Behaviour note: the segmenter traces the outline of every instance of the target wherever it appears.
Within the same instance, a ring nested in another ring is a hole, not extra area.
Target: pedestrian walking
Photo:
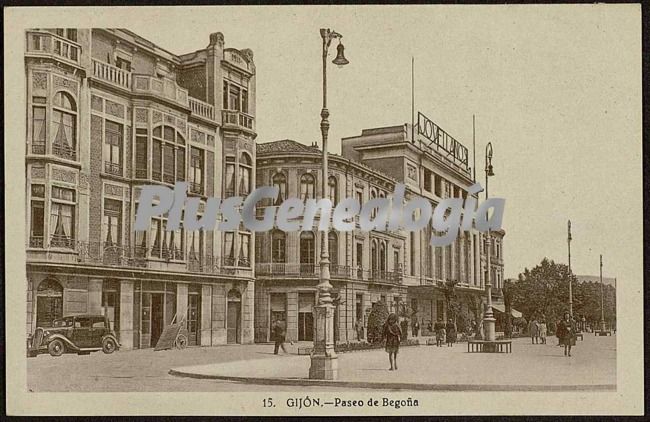
[[[547,326],[545,320],[541,320],[539,324],[539,337],[540,339],[542,344],[546,344],[547,328]]]
[[[420,327],[419,323],[417,319],[416,318],[413,324],[413,335],[414,337],[418,337]]]
[[[446,333],[444,324],[439,321],[435,323],[435,327],[436,343],[437,347],[441,347],[442,345],[445,341]]]
[[[427,325],[427,335],[432,335],[434,334],[431,321],[429,321]]]
[[[385,351],[389,354],[390,370],[397,370],[397,356],[402,335],[402,332],[398,323],[397,314],[391,313],[384,325],[382,335],[386,342],[385,345]]]
[[[401,331],[401,332],[404,338],[407,338],[408,336],[408,321],[405,319],[401,319],[403,320],[399,323]]]
[[[576,331],[575,322],[571,318],[568,311],[564,313],[564,318],[558,325],[558,336],[560,340],[560,344],[564,346],[564,355],[570,357],[571,355],[571,347],[575,345],[576,336],[575,335]]]
[[[360,341],[364,338],[364,331],[363,322],[361,318],[360,318],[356,321],[355,326],[355,330],[357,334],[357,340]]]
[[[286,350],[284,343],[286,339],[286,327],[282,319],[277,319],[273,326],[273,332],[275,344],[274,349],[274,354],[277,355],[279,351],[280,347],[284,353],[288,353]]]
[[[538,334],[539,327],[536,318],[534,318],[530,323],[528,329],[529,327],[529,333],[531,337],[531,343],[533,344],[537,344],[538,342],[538,338],[539,332]]]
[[[446,326],[446,339],[447,347],[453,347],[453,343],[457,342],[456,341],[456,329],[453,323],[454,322],[448,321],[447,325]]]

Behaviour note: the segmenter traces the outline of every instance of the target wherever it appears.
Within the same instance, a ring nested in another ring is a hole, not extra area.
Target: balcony
[[[316,277],[321,273],[318,264],[308,263],[310,264],[282,263],[257,263],[255,268],[256,272],[256,275],[269,276],[278,276],[291,278],[296,277]]]
[[[121,164],[107,161],[105,161],[104,164],[104,169],[105,173],[113,175],[121,176],[123,172]]]
[[[32,248],[43,248],[44,244],[44,240],[43,236],[30,236],[29,243],[29,247]]]
[[[190,182],[189,185],[189,189],[191,193],[198,194],[202,194],[203,192],[203,185],[200,183]]]
[[[240,111],[234,110],[222,110],[222,123],[225,128],[230,128],[244,130],[248,132],[254,132],[254,118],[248,114]]]
[[[43,141],[43,143],[38,143],[32,142],[31,147],[31,153],[33,154],[44,155],[46,152],[46,145]]]
[[[81,46],[78,44],[65,38],[49,32],[39,31],[27,31],[27,51],[29,55],[46,56],[52,56],[72,64],[79,65],[81,53]]]
[[[67,145],[59,144],[56,143],[52,145],[52,153],[56,156],[66,159],[74,161],[76,160],[76,150]]]
[[[192,113],[200,117],[202,117],[212,121],[215,119],[214,106],[200,100],[190,97],[189,100],[189,105]]]
[[[369,282],[374,283],[399,284],[402,278],[402,274],[397,271],[372,270],[371,270],[370,271],[370,275]]]
[[[132,74],[133,81],[132,88],[134,93],[154,95],[158,97],[166,99],[179,104],[189,109],[188,90],[180,87],[172,80],[158,78],[154,76],[138,74]]]
[[[110,83],[113,85],[129,90],[131,89],[131,73],[115,66],[93,59],[92,58],[93,76],[97,78]]]

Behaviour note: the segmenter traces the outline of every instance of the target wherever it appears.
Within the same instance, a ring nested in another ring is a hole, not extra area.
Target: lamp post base
[[[495,327],[496,319],[491,316],[486,316],[483,321],[484,331],[484,339],[487,341],[495,341],[496,337],[496,332]]]
[[[338,379],[338,360],[334,348],[334,306],[331,304],[322,304],[314,307],[314,317],[315,321],[314,328],[314,347],[311,356],[311,363],[309,373],[309,378],[313,379],[334,380]]]

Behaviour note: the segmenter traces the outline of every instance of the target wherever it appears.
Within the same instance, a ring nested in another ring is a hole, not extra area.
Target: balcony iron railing
[[[56,143],[52,145],[52,153],[57,156],[65,159],[72,160],[76,160],[76,150],[66,145]]]
[[[29,247],[34,248],[43,248],[44,244],[44,237],[42,236],[30,236],[29,243]]]
[[[50,247],[59,248],[73,249],[75,245],[75,239],[69,236],[57,235],[52,235],[50,242]]]
[[[330,265],[330,277],[334,279],[339,278],[363,280],[376,283],[400,284],[402,278],[401,273],[397,271],[389,271],[369,270],[358,267],[354,267],[338,265]],[[316,263],[303,264],[291,263],[257,263],[255,269],[258,276],[304,277],[318,277],[320,274],[320,265]]]
[[[105,173],[115,175],[121,176],[122,174],[122,168],[121,164],[108,161],[104,161],[104,169]]]
[[[27,53],[52,55],[78,65],[80,61],[81,51],[81,46],[75,42],[49,32],[39,31],[27,31]]]
[[[222,124],[225,126],[235,127],[241,129],[246,129],[250,131],[254,131],[254,120],[253,116],[243,112],[235,110],[222,110]]]
[[[190,182],[189,185],[190,192],[196,194],[202,194],[203,192],[203,185],[200,183]]]
[[[38,143],[32,142],[31,149],[32,154],[37,154],[42,155],[46,153],[46,145],[43,141],[43,143]]]

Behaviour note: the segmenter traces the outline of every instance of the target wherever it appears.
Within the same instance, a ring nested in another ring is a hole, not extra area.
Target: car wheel
[[[102,349],[105,354],[110,354],[114,352],[116,350],[117,346],[115,341],[111,338],[107,338],[103,340],[102,345]]]
[[[49,343],[48,348],[48,352],[49,352],[51,356],[57,357],[62,355],[65,351],[65,347],[64,343],[60,340],[56,339]]]
[[[181,350],[186,348],[187,346],[187,338],[185,335],[181,334],[177,337],[177,338],[175,342],[176,348],[181,349]]]

